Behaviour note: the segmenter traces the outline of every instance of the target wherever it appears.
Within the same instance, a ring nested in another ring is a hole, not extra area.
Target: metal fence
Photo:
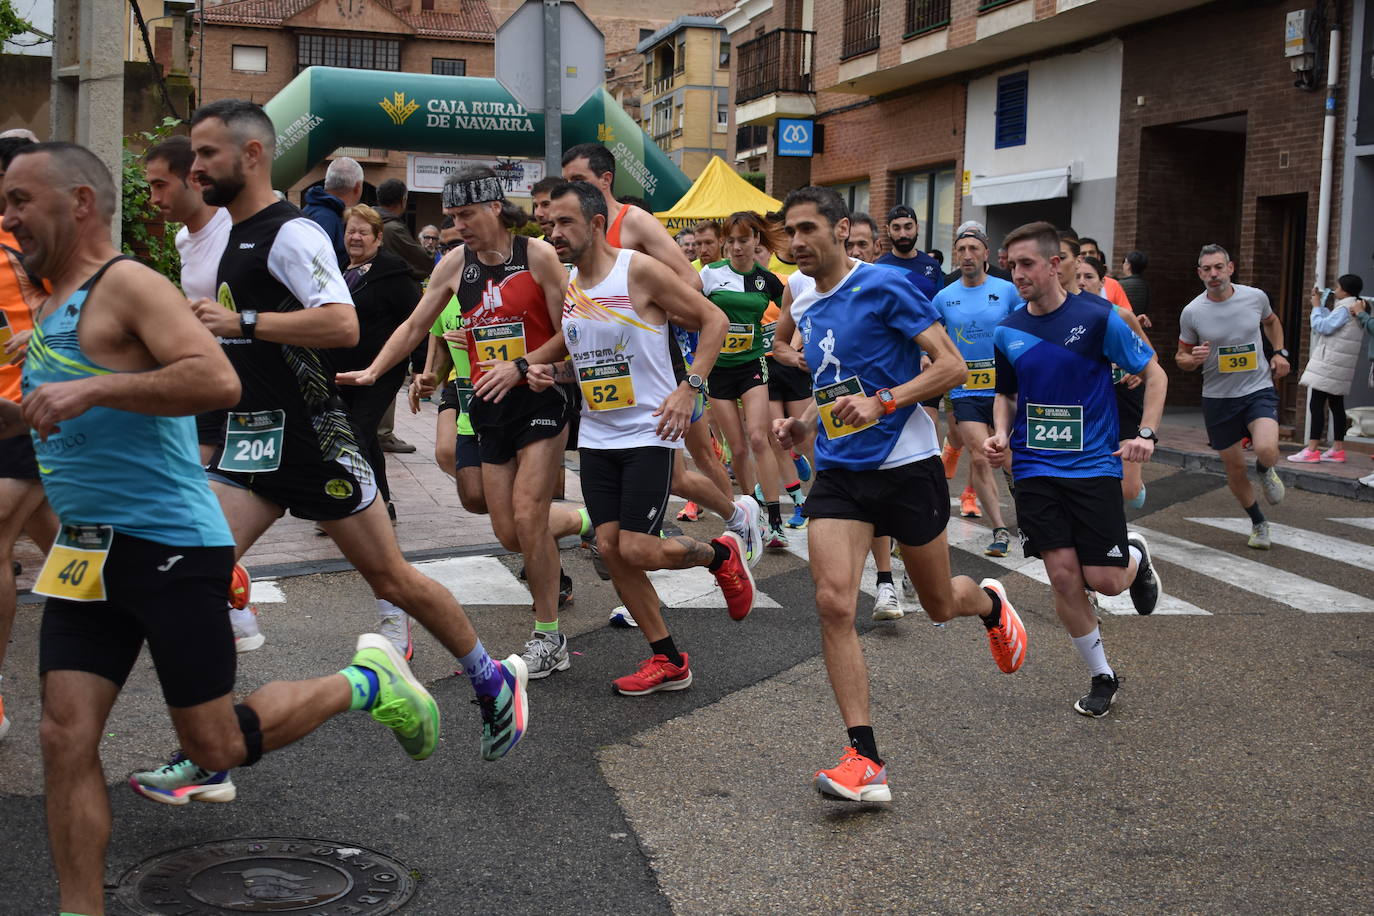
[[[781,92],[808,93],[813,91],[811,67],[814,32],[796,29],[776,29],[738,46],[738,62],[736,103],[740,104],[768,95]]]

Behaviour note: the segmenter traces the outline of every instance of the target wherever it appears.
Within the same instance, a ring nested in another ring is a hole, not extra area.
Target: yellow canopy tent
[[[782,204],[745,180],[718,156],[713,156],[702,173],[687,192],[671,209],[655,214],[670,232],[689,226],[702,219],[721,219],[736,211],[753,210],[761,214],[778,210]]]

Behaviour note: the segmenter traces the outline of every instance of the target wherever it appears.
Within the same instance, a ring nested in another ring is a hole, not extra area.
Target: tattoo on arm
[[[553,364],[553,376],[556,383],[562,384],[571,383],[575,380],[573,363],[567,359]]]
[[[689,568],[709,565],[715,558],[715,550],[708,544],[684,535],[671,538],[670,541],[677,544],[682,550],[683,554],[676,568]]]

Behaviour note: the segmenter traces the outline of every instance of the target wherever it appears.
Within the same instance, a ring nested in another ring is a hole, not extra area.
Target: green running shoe
[[[412,674],[405,660],[386,637],[373,633],[365,633],[358,637],[356,651],[351,664],[370,669],[377,674],[379,682],[378,696],[370,712],[373,719],[393,730],[396,738],[409,756],[416,760],[424,760],[434,752],[440,733],[440,718],[437,705],[430,694]]]

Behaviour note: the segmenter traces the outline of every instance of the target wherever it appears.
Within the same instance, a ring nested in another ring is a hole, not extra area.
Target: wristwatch
[[[896,409],[895,397],[889,388],[882,388],[877,390],[875,394],[882,404],[885,414],[892,414]]]
[[[258,320],[258,311],[254,310],[246,310],[240,313],[240,318],[241,336],[246,339],[255,339],[256,335],[256,327]]]
[[[705,388],[705,380],[698,374],[688,374],[685,380],[686,384],[691,388],[699,392],[704,392]]]
[[[1154,429],[1150,427],[1140,427],[1138,431],[1138,437],[1149,440],[1157,444],[1159,440],[1157,435]]]
[[[1274,350],[1275,354],[1281,356],[1286,360],[1290,359],[1289,351],[1285,348],[1281,348]]]
[[[522,356],[513,360],[515,367],[523,378],[527,375],[529,368],[528,360]]]

